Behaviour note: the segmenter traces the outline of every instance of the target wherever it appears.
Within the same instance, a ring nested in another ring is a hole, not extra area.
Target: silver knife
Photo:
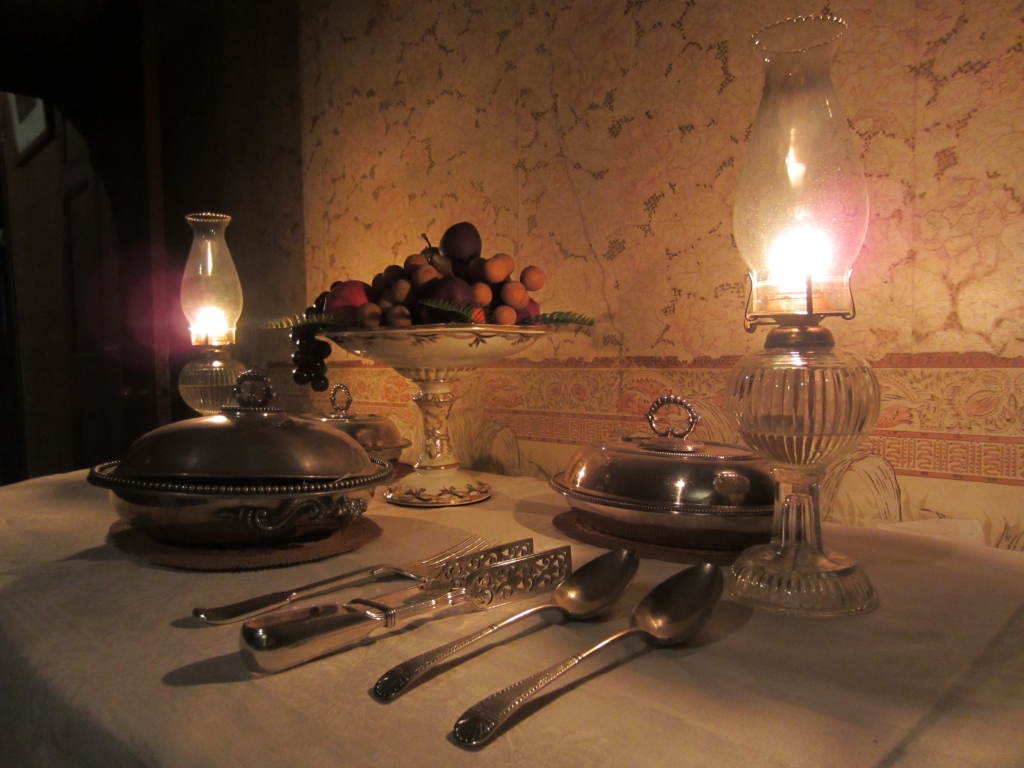
[[[363,599],[344,603],[331,603],[280,612],[246,621],[240,631],[240,650],[243,662],[250,671],[265,673],[279,672],[326,655],[351,648],[379,629],[396,627],[410,619],[438,611],[445,616],[468,610],[484,610],[529,598],[552,590],[572,572],[570,546],[563,547],[486,566],[469,576],[461,587],[420,593],[395,602],[398,593],[393,593],[389,601]],[[455,605],[455,611],[442,610]]]
[[[393,566],[374,565],[290,590],[274,592],[227,605],[211,608],[195,608],[192,614],[210,624],[220,625],[254,617],[284,606],[292,602],[338,590],[356,582],[375,577],[392,575],[396,572],[415,577]],[[448,562],[433,581],[442,580],[450,587],[459,587],[468,576],[483,566],[533,553],[533,538],[528,538],[502,544],[455,558]]]

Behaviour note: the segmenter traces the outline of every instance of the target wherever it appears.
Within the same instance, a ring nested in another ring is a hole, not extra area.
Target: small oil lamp
[[[222,406],[233,403],[233,391],[237,377],[247,369],[242,363],[232,359],[226,346],[235,343],[237,322],[243,307],[242,288],[225,237],[225,230],[231,220],[230,216],[214,213],[195,213],[185,217],[193,231],[193,241],[183,276],[181,290],[181,307],[190,324],[192,344],[204,348],[199,357],[187,363],[179,375],[178,388],[183,399],[190,408],[204,415],[218,413]]]
[[[830,63],[846,23],[831,16],[793,18],[770,26],[755,35],[753,42],[764,63],[765,83],[736,197],[733,218],[735,242],[750,271],[751,289],[743,322],[748,331],[771,324],[763,350],[743,356],[731,372],[727,392],[728,405],[744,441],[769,461],[776,484],[772,542],[745,550],[733,565],[735,596],[744,603],[799,615],[830,616],[865,612],[878,604],[869,579],[851,558],[824,548],[820,525],[819,486],[829,465],[856,448],[877,418],[880,398],[878,383],[868,364],[854,355],[837,350],[831,332],[820,324],[824,317],[854,318],[855,308],[850,285],[852,266],[865,239],[868,217],[868,197],[862,167],[830,78]]]

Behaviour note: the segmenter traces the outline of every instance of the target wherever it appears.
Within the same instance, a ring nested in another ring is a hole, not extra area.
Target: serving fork
[[[292,602],[338,590],[356,582],[371,578],[377,579],[393,576],[426,582],[436,578],[451,564],[458,564],[460,559],[496,549],[495,556],[500,559],[531,553],[533,545],[532,539],[496,546],[496,541],[476,536],[471,536],[447,549],[421,560],[416,560],[397,566],[382,564],[373,565],[291,589],[273,592],[223,606],[208,608],[197,607],[192,610],[194,616],[214,625],[221,625],[251,618],[282,607]]]
[[[529,598],[554,589],[572,572],[571,548],[567,545],[539,553],[483,565],[455,585],[437,580],[369,599],[355,599],[344,603],[331,603],[292,609],[244,622],[240,632],[240,648],[243,664],[254,673],[275,673],[354,646],[380,628],[394,629],[401,623],[428,614],[436,618],[448,614],[445,608],[452,607],[456,610],[485,610]]]

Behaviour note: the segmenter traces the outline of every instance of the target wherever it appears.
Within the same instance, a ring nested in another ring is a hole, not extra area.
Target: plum
[[[530,299],[526,307],[516,311],[516,323],[520,322],[524,320],[534,318],[540,315],[540,308],[538,303],[534,300]]]
[[[467,279],[470,283],[484,282],[486,279],[484,270],[487,260],[480,257],[476,257],[466,264],[464,279]]]
[[[424,294],[428,298],[457,305],[471,304],[474,300],[474,294],[473,287],[460,278],[452,276],[441,278],[430,283],[425,289]],[[421,315],[423,322],[431,323],[456,322],[465,322],[466,318],[459,313],[424,306]]]
[[[387,287],[383,273],[377,273],[373,278],[371,282],[371,292],[370,299],[373,300],[379,298],[383,294]]]
[[[445,277],[432,281],[426,288],[424,293],[427,298],[444,301],[460,305],[474,302],[474,291],[472,286],[464,280],[453,276]]]
[[[439,244],[441,254],[453,262],[467,263],[472,259],[481,255],[482,241],[479,233],[475,226],[468,222],[460,222],[449,227],[444,233]]]

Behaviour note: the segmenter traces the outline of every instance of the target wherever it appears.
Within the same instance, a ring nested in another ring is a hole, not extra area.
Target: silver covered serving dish
[[[667,546],[706,550],[738,551],[770,539],[774,502],[774,486],[767,463],[762,458],[741,446],[687,439],[701,419],[689,402],[672,394],[656,399],[646,416],[654,435],[619,439],[582,446],[572,457],[566,471],[550,480],[553,488],[567,497],[585,525],[614,536]],[[686,430],[658,429],[657,412],[667,404],[685,407],[689,420]]]
[[[342,382],[332,388],[330,395],[333,412],[313,417],[332,428],[342,431],[355,439],[365,450],[372,457],[387,461],[397,461],[403,450],[411,445],[411,441],[403,438],[397,426],[388,417],[378,414],[354,414],[349,412],[352,402],[351,393]],[[344,403],[338,402],[338,393],[344,393]]]
[[[239,544],[287,539],[344,528],[364,512],[375,486],[391,479],[395,472],[389,463],[369,456],[354,439],[315,420],[295,416],[267,407],[274,393],[264,375],[250,370],[240,376],[235,391],[238,407],[224,408],[220,414],[169,424],[147,433],[129,448],[122,460],[98,465],[88,474],[89,483],[108,489],[112,505],[123,520],[161,541],[189,544]]]

